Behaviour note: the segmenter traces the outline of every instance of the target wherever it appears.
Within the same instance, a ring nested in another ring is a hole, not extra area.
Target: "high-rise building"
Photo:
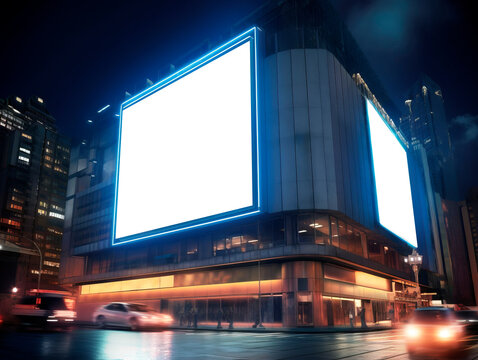
[[[10,279],[2,279],[6,289],[13,285],[23,292],[37,287],[39,274],[41,267],[41,282],[40,287],[47,288],[57,287],[63,229],[66,187],[68,179],[69,149],[69,142],[57,132],[54,119],[48,111],[42,98],[35,97],[25,100],[19,97],[13,97],[0,101],[0,244],[2,245],[1,256],[17,257],[17,261],[11,262]],[[42,261],[40,265],[40,251]]]
[[[441,88],[426,75],[422,75],[410,90],[408,98],[405,102],[406,110],[406,115],[400,118],[400,130],[411,143],[415,156],[429,174],[430,182],[427,187],[428,203],[432,219],[435,250],[437,256],[438,272],[445,283],[446,292],[445,296],[449,301],[470,304],[474,303],[475,297],[471,291],[471,280],[472,276],[466,254],[466,243],[462,215],[459,209],[463,207],[462,200],[465,194],[459,192],[454,161],[454,148],[450,139],[449,128],[445,112],[443,96]]]
[[[456,172],[454,162],[453,147],[450,139],[449,128],[445,111],[442,91],[440,87],[426,75],[422,75],[420,79],[411,87],[408,98],[405,102],[407,113],[400,120],[400,129],[411,143],[420,143],[424,148],[427,155],[431,178],[434,191],[440,194],[442,198],[456,201],[461,199],[457,185]]]
[[[255,27],[206,57],[208,65],[187,67],[168,79],[179,87],[194,69],[211,70],[218,59],[233,59],[237,51],[251,52],[257,45],[257,51],[234,71],[255,68],[257,98],[247,100],[246,117],[258,113],[261,125],[246,124],[245,133],[257,131],[258,143],[248,138],[244,151],[257,150],[257,158],[252,154],[253,193],[249,199],[260,204],[259,210],[245,216],[237,215],[203,224],[192,221],[187,229],[178,232],[173,223],[160,235],[154,230],[143,233],[144,240],[127,235],[119,243],[113,219],[118,212],[116,178],[126,171],[122,166],[117,174],[118,136],[119,122],[126,119],[118,104],[103,111],[91,136],[72,148],[65,218],[65,231],[60,275],[62,282],[78,287],[78,315],[80,320],[89,321],[96,307],[109,301],[138,301],[172,314],[178,322],[195,308],[199,322],[216,322],[220,314],[234,314],[234,322],[250,327],[256,321],[275,326],[332,326],[349,324],[348,314],[365,308],[367,322],[377,322],[392,317],[403,319],[420,301],[409,265],[404,261],[416,244],[424,259],[419,281],[426,293],[440,286],[426,194],[424,171],[410,154],[409,146],[390,119],[398,115],[357,45],[328,2],[321,0],[303,2],[288,0],[283,2],[269,1],[233,29],[242,31],[255,24],[262,29],[262,36]],[[202,124],[198,112],[190,111],[189,127],[176,125],[179,133],[154,131],[140,125],[150,110],[131,123],[138,137],[132,149],[148,147],[149,151],[130,159],[144,167],[130,173],[131,197],[135,204],[120,205],[128,214],[125,226],[141,226],[144,220],[162,221],[170,215],[156,195],[158,187],[173,206],[182,195],[175,186],[185,190],[201,181],[200,191],[210,185],[204,181],[214,170],[214,182],[223,187],[244,175],[237,169],[252,170],[227,158],[220,167],[198,168],[196,154],[211,144],[198,143]],[[376,195],[395,179],[381,183],[379,173],[385,176],[396,171],[405,176],[384,194],[409,194],[384,203]],[[234,85],[223,83],[217,96],[224,101],[250,77],[242,75]],[[385,159],[384,164],[392,164],[388,172],[378,165],[378,156],[389,153],[379,147],[393,145],[399,159]],[[185,96],[169,115],[191,110],[191,100],[198,107],[204,105],[195,97]],[[172,216],[180,216],[197,208],[213,206],[213,197],[189,207],[171,208]],[[210,157],[221,159],[230,155],[228,144],[243,133],[227,137]],[[168,87],[160,84],[127,101],[133,106]],[[219,117],[222,125],[244,108],[231,107],[232,115]],[[151,155],[161,142],[172,145],[161,154]],[[370,141],[383,138],[372,133],[376,125],[387,139],[386,143]],[[172,161],[179,150],[186,155],[178,164]],[[153,123],[168,123],[171,118],[157,116]],[[142,173],[147,169],[157,170],[155,177]],[[180,176],[163,164],[174,165]],[[168,186],[163,186],[163,176],[169,180]],[[385,216],[387,206],[393,216]],[[233,76],[230,70],[222,76]]]

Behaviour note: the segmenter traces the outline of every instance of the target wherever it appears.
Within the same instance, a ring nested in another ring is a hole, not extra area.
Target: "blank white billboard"
[[[145,238],[258,212],[258,183],[257,128],[255,92],[255,47],[254,38],[250,36],[237,37],[238,42],[229,43],[188,66],[170,79],[163,81],[157,89],[138,95],[136,100],[124,103],[122,107],[115,212],[113,244]]]
[[[379,219],[379,223],[384,227],[413,246],[417,248],[417,240],[413,207],[409,173],[407,154],[401,143],[369,100],[367,100],[367,109],[371,142],[377,202]]]

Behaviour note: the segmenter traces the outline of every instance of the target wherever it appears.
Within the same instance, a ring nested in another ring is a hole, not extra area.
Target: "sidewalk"
[[[238,332],[261,333],[295,333],[299,334],[304,333],[356,333],[377,331],[390,330],[394,328],[389,325],[369,324],[367,328],[355,327],[353,328],[344,326],[342,327],[304,327],[286,328],[282,327],[266,326],[263,328],[253,328],[252,324],[248,327],[241,325],[232,329],[228,329],[229,323],[222,323],[222,328],[218,329],[216,325],[203,325],[199,324],[197,328],[184,326],[174,325],[169,327],[168,330],[191,331],[205,331],[228,332]],[[92,322],[76,322],[75,326],[82,327],[96,327]]]
[[[367,328],[355,327],[354,328],[348,327],[304,327],[294,328],[272,327],[259,328],[245,327],[241,327],[230,329],[229,330],[227,322],[220,330],[215,326],[200,325],[196,328],[188,327],[171,326],[170,329],[173,330],[207,331],[230,332],[240,332],[263,333],[355,333],[388,330],[392,330],[392,326],[376,325],[368,326]]]

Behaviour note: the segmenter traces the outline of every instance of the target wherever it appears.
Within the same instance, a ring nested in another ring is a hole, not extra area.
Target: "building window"
[[[298,278],[298,291],[308,291],[308,278]]]
[[[339,241],[338,224],[338,220],[334,217],[330,217],[331,231],[331,237],[332,245],[338,247],[339,247]]]
[[[58,211],[62,212],[65,210],[61,207],[53,204],[51,206],[52,209]]]
[[[61,214],[54,212],[50,211],[49,214],[50,217],[59,218],[57,219],[62,219],[62,220],[64,219],[64,215],[62,214]]]
[[[48,266],[53,267],[59,268],[60,264],[61,263],[50,261],[44,261],[43,264]]]
[[[315,220],[313,214],[299,214],[297,217],[297,235],[299,243],[315,243]]]
[[[29,164],[30,159],[21,155],[19,155],[18,157],[18,161],[19,160],[27,164]]]
[[[315,243],[318,244],[330,244],[330,234],[329,217],[330,216],[326,215],[315,214],[315,220],[313,224],[312,224],[315,231]]]
[[[368,242],[368,251],[369,259],[370,259],[379,263],[384,264],[383,254],[381,252],[381,247],[379,243],[375,240],[371,239],[368,239],[367,244]]]
[[[10,205],[10,209],[12,209],[20,211],[24,208],[22,206],[11,203]]]

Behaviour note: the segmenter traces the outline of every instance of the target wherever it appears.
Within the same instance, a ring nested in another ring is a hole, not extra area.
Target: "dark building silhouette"
[[[445,112],[443,96],[441,88],[426,75],[422,75],[418,81],[411,87],[406,102],[406,114],[400,118],[400,130],[412,145],[414,155],[421,163],[421,167],[429,174],[426,178],[431,180],[427,184],[427,193],[429,209],[432,221],[432,228],[435,244],[434,249],[437,256],[437,270],[441,278],[446,284],[446,291],[442,294],[448,302],[474,304],[476,300],[472,290],[472,276],[468,259],[464,225],[465,220],[461,211],[464,205],[460,200],[464,199],[464,194],[460,193],[457,183],[454,155],[454,148],[450,139],[449,128]]]
[[[427,155],[433,189],[444,199],[457,201],[463,199],[463,194],[458,194],[458,190],[454,160],[453,148],[450,137],[448,124],[444,106],[443,94],[441,88],[426,75],[422,75],[420,79],[412,86],[409,92],[408,98],[405,102],[407,110],[407,114],[401,118],[400,125],[400,129],[411,143],[420,143],[424,148]]]
[[[25,100],[17,97],[0,100],[0,242],[2,249],[0,256],[15,257],[17,261],[9,261],[10,276],[1,280],[5,285],[2,291],[10,291],[12,286],[16,286],[20,293],[36,288],[40,265],[39,249],[42,254],[42,267],[41,288],[58,288],[58,276],[65,207],[65,196],[68,177],[69,151],[69,142],[57,132],[54,119],[49,113],[42,98],[35,97]]]

